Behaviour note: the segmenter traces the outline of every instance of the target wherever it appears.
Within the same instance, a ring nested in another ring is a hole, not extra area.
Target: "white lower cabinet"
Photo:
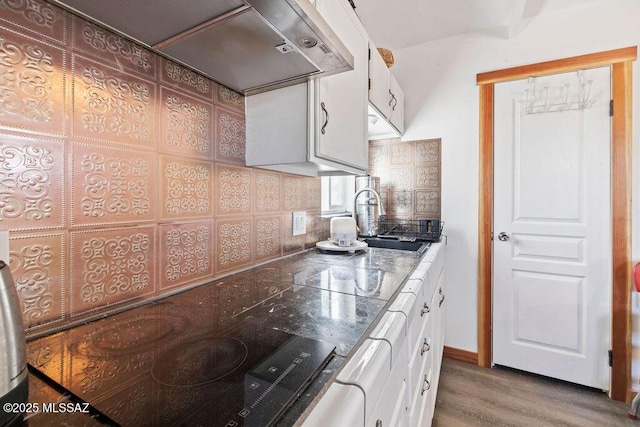
[[[365,423],[365,403],[364,394],[362,390],[356,386],[333,383],[319,401],[309,416],[304,422],[305,427],[349,426],[358,427],[364,427]]]
[[[398,363],[394,363],[393,367],[381,392],[377,399],[373,404],[373,409],[370,415],[365,421],[365,426],[370,427],[407,426],[408,418],[406,408],[406,400],[407,384],[405,380],[406,376],[406,360],[407,356],[406,347],[404,344],[398,354]]]
[[[444,279],[443,244],[435,243],[431,247],[416,270],[400,291],[369,336],[353,355],[303,424],[304,427],[320,425],[332,426],[403,427],[430,426],[433,417],[444,342]],[[350,388],[333,390],[337,385],[358,389],[363,397],[362,406],[358,406],[360,396]],[[354,418],[354,414],[362,412],[362,418]]]

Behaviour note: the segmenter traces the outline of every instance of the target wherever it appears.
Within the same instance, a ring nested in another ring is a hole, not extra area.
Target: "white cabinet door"
[[[373,43],[369,43],[369,102],[385,117],[389,117],[391,110],[390,82],[391,74],[387,66]]]
[[[389,118],[392,125],[402,134],[404,131],[404,95],[402,90],[398,84],[394,76],[390,74],[390,97],[391,95],[390,113]]]
[[[316,0],[316,6],[319,12],[347,47],[354,57],[354,70],[318,79],[309,83],[314,89],[314,109],[313,113],[315,146],[313,155],[319,158],[352,166],[364,170],[368,169],[367,118],[368,37],[358,18],[347,1],[341,0]]]

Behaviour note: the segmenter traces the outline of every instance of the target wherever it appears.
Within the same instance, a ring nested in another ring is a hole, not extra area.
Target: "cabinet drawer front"
[[[428,365],[421,376],[421,381],[419,389],[414,398],[408,413],[410,421],[409,425],[413,427],[416,426],[429,426],[433,417],[431,401],[435,396],[435,389],[432,385],[433,379],[433,369]]]
[[[394,303],[390,306],[389,311],[394,312],[400,312],[404,313],[407,319],[407,339],[411,350],[414,344],[422,332],[425,323],[430,314],[431,308],[422,297],[419,301],[413,293],[400,293]]]
[[[408,373],[407,372],[408,391],[409,403],[414,398],[420,387],[421,378],[426,366],[431,366],[434,352],[434,341],[431,334],[432,330],[431,317],[424,324],[422,329],[418,337],[409,350]]]

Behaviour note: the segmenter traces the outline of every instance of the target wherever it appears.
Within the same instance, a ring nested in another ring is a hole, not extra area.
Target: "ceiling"
[[[524,20],[567,8],[583,6],[605,1],[613,4],[613,0],[393,0],[354,0],[357,13],[375,45],[394,50],[460,34],[477,31],[492,31],[499,37],[516,38]]]

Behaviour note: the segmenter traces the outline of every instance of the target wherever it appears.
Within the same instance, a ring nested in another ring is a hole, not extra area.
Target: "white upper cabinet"
[[[392,125],[398,130],[401,135],[404,131],[404,94],[392,73],[390,76],[390,94],[391,98],[389,119]]]
[[[369,102],[385,117],[389,117],[391,109],[390,83],[391,75],[390,71],[386,64],[374,45],[370,41],[369,46]]]
[[[347,0],[315,0],[316,8],[354,56],[354,69],[314,80],[310,82],[246,97],[247,139],[246,164],[285,172],[312,176],[346,174],[364,174],[368,168],[367,120],[368,36]]]
[[[369,115],[377,118],[369,121],[368,130],[368,135],[369,139],[378,139],[391,138],[401,136],[404,131],[404,95],[395,78],[385,63],[374,44],[370,41],[369,46]]]

